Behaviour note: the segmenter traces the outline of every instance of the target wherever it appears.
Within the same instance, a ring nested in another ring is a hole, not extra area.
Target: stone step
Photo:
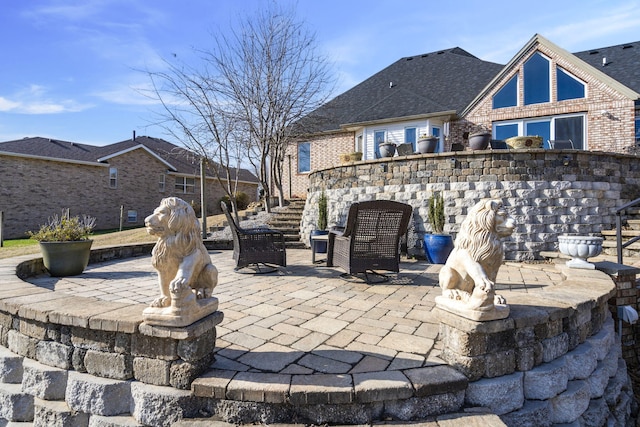
[[[634,230],[622,230],[621,233],[622,237],[634,237],[640,235],[640,231]],[[615,239],[617,235],[616,230],[602,230],[601,233],[603,237],[609,238],[613,237]]]
[[[34,420],[34,397],[22,391],[21,384],[0,383],[0,420],[4,420],[12,422],[29,422]],[[40,424],[43,425],[51,425],[49,424]]]
[[[22,382],[23,374],[23,357],[12,352],[8,349],[0,345],[0,383],[20,384]]]
[[[47,426],[53,426],[57,425],[64,426],[86,426],[89,422],[89,414],[87,413],[72,411],[64,401],[49,401],[35,398],[33,422],[34,420],[34,425]]]

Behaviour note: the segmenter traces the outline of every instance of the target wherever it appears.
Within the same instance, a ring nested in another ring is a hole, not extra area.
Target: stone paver
[[[369,372],[394,371],[430,366],[439,360],[438,321],[433,317],[434,298],[441,293],[438,284],[439,265],[432,265],[420,260],[402,260],[400,274],[391,274],[388,283],[370,285],[358,279],[344,279],[341,270],[311,263],[310,250],[288,250],[288,267],[272,274],[250,275],[233,272],[232,251],[211,251],[210,255],[219,272],[219,283],[213,293],[219,300],[219,310],[224,313],[224,321],[218,326],[217,359],[212,366],[214,370],[240,372],[249,370],[269,374],[307,372],[328,375],[348,373],[353,376]],[[32,284],[73,296],[90,295],[92,299],[123,303],[122,313],[138,310],[151,302],[157,295],[157,274],[151,265],[149,256],[90,265],[82,276],[68,278],[34,277],[29,280]],[[528,285],[538,288],[561,282],[561,274],[548,266],[505,263],[498,274],[497,287],[505,296],[526,294]],[[43,304],[36,296],[28,302]],[[137,304],[130,310],[126,304]],[[102,320],[107,327],[110,318]]]

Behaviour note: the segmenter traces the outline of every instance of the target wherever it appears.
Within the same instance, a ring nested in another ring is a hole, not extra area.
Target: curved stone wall
[[[613,229],[615,222],[615,208],[638,196],[637,189],[640,182],[640,163],[636,156],[573,150],[533,150],[488,150],[416,155],[360,162],[317,171],[310,175],[309,191],[301,226],[301,241],[309,243],[309,233],[315,228],[317,217],[317,199],[323,190],[328,198],[330,225],[344,222],[349,205],[354,202],[376,199],[390,199],[407,203],[414,207],[414,215],[409,237],[409,255],[424,256],[421,240],[424,234],[430,231],[427,218],[428,198],[435,192],[442,192],[445,199],[446,231],[455,234],[468,209],[483,198],[499,198],[518,224],[516,231],[505,243],[505,258],[509,260],[539,259],[541,251],[557,251],[557,235],[566,233],[581,234],[596,234],[605,229]]]

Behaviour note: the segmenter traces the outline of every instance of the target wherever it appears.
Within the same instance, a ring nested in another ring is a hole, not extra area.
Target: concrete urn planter
[[[560,235],[558,238],[560,252],[571,257],[571,260],[567,261],[566,265],[573,268],[591,269],[595,269],[594,264],[588,262],[587,258],[598,256],[602,251],[603,237],[572,235]]]

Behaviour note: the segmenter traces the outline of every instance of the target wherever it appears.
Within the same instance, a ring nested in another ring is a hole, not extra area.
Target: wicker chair
[[[249,267],[255,267],[254,271],[258,273],[264,273],[274,271],[279,266],[286,267],[286,256],[284,236],[282,232],[265,228],[260,228],[244,229],[239,227],[231,215],[225,203],[221,201],[221,207],[227,219],[232,233],[234,250],[233,254],[233,258],[236,262],[236,271]],[[267,269],[261,268],[261,265],[269,267]]]
[[[369,272],[381,277],[386,281],[388,277],[373,270],[383,270],[395,272],[399,272],[400,251],[399,245],[401,237],[406,234],[412,213],[412,206],[403,203],[383,200],[354,203],[350,207],[345,228],[330,230],[327,259],[327,265],[339,267],[345,270],[348,275],[365,273],[365,280],[369,282]]]

